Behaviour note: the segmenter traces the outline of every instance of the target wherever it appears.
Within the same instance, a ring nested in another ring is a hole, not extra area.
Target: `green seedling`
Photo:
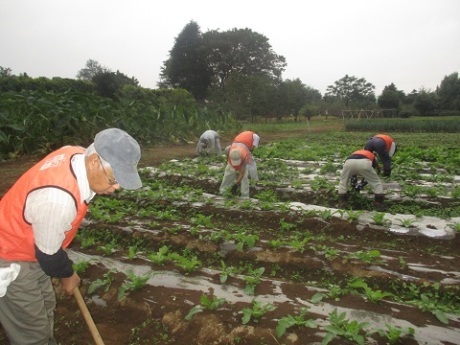
[[[415,221],[416,220],[405,218],[407,219],[398,219],[400,218],[396,219],[397,220],[401,223],[401,226],[405,228],[409,228],[415,226],[413,225]]]
[[[406,328],[402,328],[395,326],[390,325],[392,324],[386,324],[387,329],[381,329],[377,330],[377,333],[381,336],[386,338],[389,344],[398,344],[402,343],[402,338],[407,337],[413,337],[415,333],[413,328],[410,327]]]
[[[103,287],[105,287],[104,291],[107,292],[115,278],[111,275],[117,271],[113,269],[111,270],[110,270],[104,274],[103,275],[104,279],[98,279],[94,281],[89,285],[88,289],[88,293],[93,293],[99,289]]]
[[[405,258],[400,256],[401,257],[398,257],[399,264],[402,269],[406,269],[408,266],[407,262]]]
[[[449,224],[449,225],[452,229],[459,233],[460,233],[460,222],[455,222],[457,223]]]
[[[309,319],[305,319],[305,315],[306,315],[309,308],[305,307],[301,309],[299,315],[296,316],[290,315],[283,317],[278,321],[278,324],[275,330],[277,338],[280,338],[286,333],[287,329],[295,326],[300,327],[316,328],[317,326],[316,321]]]
[[[391,225],[391,220],[387,219],[385,219],[385,213],[383,212],[374,212],[372,218],[375,224],[379,225],[383,225],[387,226]]]
[[[259,239],[260,238],[256,235],[243,233],[238,233],[232,236],[236,243],[236,248],[238,251],[242,251],[245,247],[250,248],[252,248]]]
[[[109,243],[106,245],[98,246],[97,250],[102,251],[104,256],[109,256],[115,253],[116,252],[117,244],[115,243]]]
[[[330,325],[325,326],[325,329],[327,332],[326,336],[323,338],[322,345],[326,345],[330,343],[333,339],[337,337],[341,337],[345,339],[356,343],[360,345],[365,345],[365,337],[361,334],[365,328],[370,324],[366,322],[359,323],[356,320],[350,321],[346,319],[346,312],[339,314],[336,307],[328,318]]]
[[[348,222],[352,223],[359,220],[360,215],[364,212],[362,211],[356,211],[348,210],[346,211],[347,217]]]
[[[133,246],[129,246],[128,248],[128,252],[127,256],[128,260],[132,260],[142,254],[142,251],[135,245]]]
[[[297,252],[303,253],[305,250],[305,244],[310,240],[308,239],[304,239],[301,241],[297,239],[296,239],[289,241],[289,245]]]
[[[126,296],[129,291],[134,291],[142,289],[147,283],[151,276],[152,275],[148,274],[140,276],[135,275],[132,271],[128,271],[127,274],[128,280],[126,281],[120,286],[118,294],[118,301],[122,301]]]
[[[90,236],[86,236],[81,238],[81,245],[82,249],[87,249],[92,247],[96,244],[96,240],[95,237]]]
[[[192,320],[194,315],[204,310],[208,310],[212,311],[216,310],[227,301],[223,298],[218,298],[213,296],[209,297],[206,295],[201,295],[200,300],[200,304],[193,307],[185,317],[186,320]]]
[[[212,218],[212,216],[208,216],[201,214],[196,214],[195,216],[191,218],[191,222],[195,225],[200,225],[208,228],[212,228],[213,226],[213,224],[211,220]]]
[[[373,290],[363,281],[359,279],[352,282],[349,282],[348,285],[350,288],[359,289],[363,289],[366,297],[370,302],[375,303],[379,302],[381,300],[386,297],[391,297],[395,296],[393,294],[388,292],[384,292],[380,290]]]
[[[245,293],[249,295],[254,295],[255,290],[256,286],[260,283],[262,274],[263,274],[265,270],[264,266],[256,269],[249,269],[249,275],[244,276],[244,280],[246,281]]]
[[[326,209],[322,211],[317,212],[322,220],[327,221],[331,219],[333,217],[334,213],[334,212],[329,209]]]
[[[288,232],[295,229],[296,227],[296,225],[292,223],[287,222],[283,219],[281,219],[280,222],[280,226],[279,230],[283,231],[284,232]]]
[[[162,264],[167,260],[168,260],[169,251],[169,247],[165,245],[160,248],[159,248],[158,252],[147,255],[147,258],[151,261],[156,264]]]
[[[282,246],[284,242],[283,241],[279,239],[274,239],[276,240],[272,240],[268,241],[268,245],[273,248],[278,248]]]
[[[172,253],[167,257],[171,260],[178,266],[182,268],[187,272],[189,273],[194,271],[199,267],[203,264],[202,263],[196,256],[186,257],[181,255],[177,253]]]
[[[232,266],[229,267],[225,265],[225,264],[222,260],[221,262],[221,267],[220,280],[221,284],[225,284],[229,276],[230,276],[235,273],[236,269]]]
[[[380,264],[384,262],[380,259],[381,255],[379,250],[374,249],[366,252],[364,251],[358,251],[354,253],[350,253],[347,257],[348,258],[354,259],[358,259],[366,263],[369,263]]]
[[[445,324],[449,324],[449,320],[444,311],[440,309],[436,300],[434,300],[430,299],[427,295],[422,293],[420,296],[420,300],[416,300],[408,301],[408,303],[417,306],[420,310],[425,311],[431,312],[439,321]]]
[[[89,265],[89,261],[80,261],[78,262],[73,264],[72,266],[75,272],[80,275],[85,272]]]
[[[259,322],[257,321],[266,313],[270,311],[272,311],[276,309],[276,307],[271,304],[264,304],[264,305],[259,302],[253,299],[252,303],[252,307],[250,308],[244,308],[240,313],[244,314],[243,315],[242,320],[242,324],[246,324],[250,322],[251,320],[255,322]]]

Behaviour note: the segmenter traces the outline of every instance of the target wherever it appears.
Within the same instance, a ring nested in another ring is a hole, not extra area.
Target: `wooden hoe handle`
[[[74,290],[74,295],[85,320],[90,331],[92,335],[96,345],[104,345],[104,343],[96,326],[88,309],[84,300],[78,287],[77,286]]]

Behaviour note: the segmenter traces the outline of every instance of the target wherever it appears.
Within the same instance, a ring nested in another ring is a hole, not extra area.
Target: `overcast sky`
[[[229,1],[207,0],[175,0],[0,0],[0,66],[11,68],[14,75],[25,73],[32,77],[52,77],[75,78],[79,70],[85,67],[87,60],[92,59],[113,71],[117,70],[138,80],[143,87],[156,88],[162,64],[168,57],[177,36],[191,20],[197,22],[203,32],[210,30],[226,31],[235,28],[248,28],[267,37],[275,53],[285,57],[287,64],[283,79],[299,79],[306,85],[325,93],[327,87],[346,75],[364,78],[375,86],[376,96],[380,94],[384,86],[394,83],[397,88],[407,93],[424,88],[433,91],[445,76],[460,71],[460,0],[286,0],[282,1],[236,0]]]

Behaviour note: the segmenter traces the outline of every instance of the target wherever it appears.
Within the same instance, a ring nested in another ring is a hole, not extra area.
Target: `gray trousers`
[[[237,179],[239,172],[234,169],[231,164],[227,163],[224,174],[224,176],[219,189],[220,194],[224,194],[225,190],[233,185]],[[241,193],[241,197],[245,198],[249,198],[249,186],[248,171],[250,170],[246,167],[244,175],[241,181],[240,189]]]
[[[56,298],[50,277],[45,274],[38,263],[33,262],[15,261],[21,268],[18,277],[8,286],[6,295],[0,298],[0,321],[7,335],[11,345],[53,345],[57,344],[54,338],[54,312],[56,305]],[[12,262],[0,259],[0,267],[8,267]]]
[[[383,194],[383,189],[381,181],[378,175],[372,167],[372,162],[368,159],[347,159],[344,164],[343,167],[338,188],[338,194],[346,194],[348,189],[348,182],[353,175],[359,175],[365,178],[371,187],[374,194]]]

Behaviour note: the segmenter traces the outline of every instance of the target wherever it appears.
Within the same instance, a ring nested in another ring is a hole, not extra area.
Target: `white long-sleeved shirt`
[[[34,191],[29,194],[27,198],[24,212],[25,218],[32,226],[34,233],[35,243],[41,252],[51,255],[57,252],[61,247],[65,237],[65,232],[70,230],[72,221],[76,218],[76,209],[74,200],[70,194],[60,189],[52,187],[46,187]],[[73,156],[71,163],[73,169],[76,175],[82,201],[85,200],[89,203],[95,194],[89,187],[86,171],[85,158],[84,153]]]

